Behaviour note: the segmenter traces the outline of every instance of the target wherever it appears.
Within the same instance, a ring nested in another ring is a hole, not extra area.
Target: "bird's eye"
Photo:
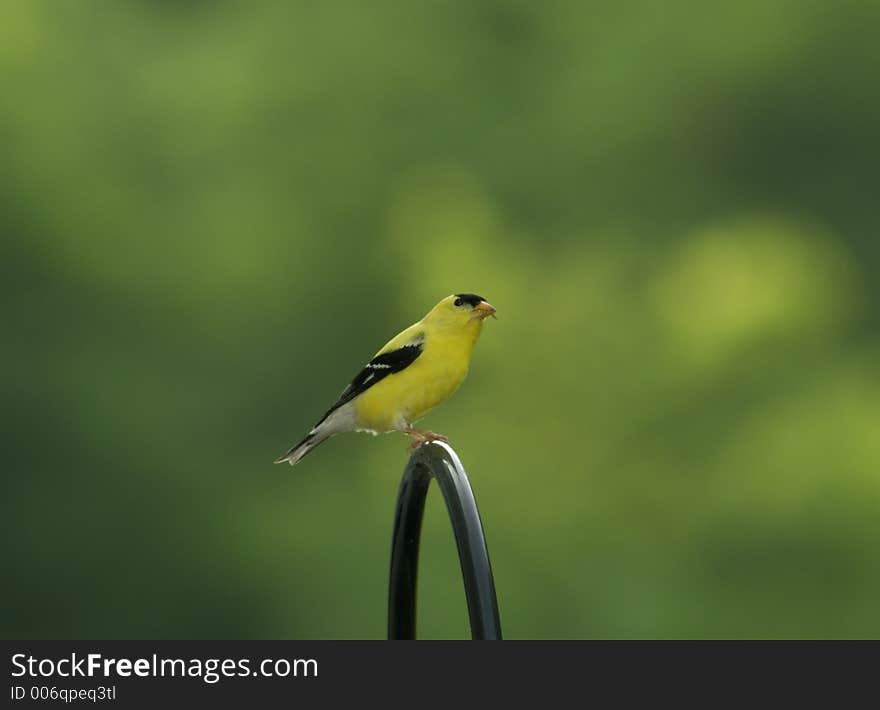
[[[456,307],[460,307],[462,304],[462,300],[460,297],[455,299],[454,304]]]

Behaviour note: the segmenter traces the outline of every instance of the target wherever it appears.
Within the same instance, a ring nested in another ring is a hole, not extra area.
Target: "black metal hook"
[[[454,450],[446,444],[435,442],[419,446],[411,457],[404,471],[399,489],[392,542],[388,608],[388,639],[414,639],[416,631],[416,597],[419,545],[425,502],[431,478],[436,479],[446,503],[453,529],[461,566],[469,614],[472,638],[480,640],[501,639],[501,628],[493,577],[481,521],[474,496],[464,468]]]

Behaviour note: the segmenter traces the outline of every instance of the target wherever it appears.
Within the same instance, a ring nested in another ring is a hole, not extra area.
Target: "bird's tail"
[[[328,433],[324,433],[313,430],[300,442],[287,451],[284,455],[275,460],[274,464],[287,462],[292,466],[296,464],[312,450],[332,435]]]

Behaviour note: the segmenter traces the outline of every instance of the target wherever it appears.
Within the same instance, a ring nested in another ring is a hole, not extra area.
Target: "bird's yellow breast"
[[[358,428],[381,432],[403,429],[421,418],[455,392],[467,375],[473,343],[472,338],[452,337],[437,334],[426,338],[423,351],[412,364],[400,372],[388,376],[366,391],[355,401],[356,423]]]

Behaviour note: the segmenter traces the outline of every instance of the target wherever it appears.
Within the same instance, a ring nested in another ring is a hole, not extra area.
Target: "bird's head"
[[[483,320],[489,316],[495,317],[496,309],[480,296],[470,293],[461,293],[448,296],[439,302],[428,314],[425,318],[440,328],[447,329],[470,329],[479,331]]]

